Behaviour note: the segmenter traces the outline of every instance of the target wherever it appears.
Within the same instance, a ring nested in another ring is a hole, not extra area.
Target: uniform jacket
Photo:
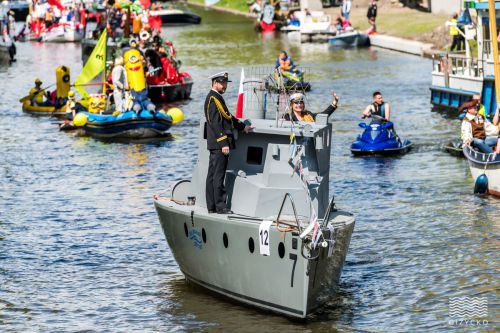
[[[204,112],[206,120],[205,127],[205,137],[207,140],[207,149],[212,150],[218,150],[225,146],[229,146],[231,150],[235,148],[235,139],[233,133],[235,129],[240,131],[245,128],[245,124],[241,122],[229,112],[224,100],[220,94],[213,90],[211,90],[207,95],[204,106]]]

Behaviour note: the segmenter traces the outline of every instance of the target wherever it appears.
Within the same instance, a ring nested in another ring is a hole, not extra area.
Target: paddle
[[[105,84],[106,85],[112,89],[114,89],[114,85],[111,84],[107,82],[97,82],[95,83],[78,84],[75,84],[77,83],[70,85],[74,87],[77,86],[96,86]]]
[[[43,91],[55,85],[55,83],[43,88],[39,91],[34,93],[30,93],[29,95],[23,97],[18,101],[22,103],[23,103],[28,100],[30,100],[41,91]]]

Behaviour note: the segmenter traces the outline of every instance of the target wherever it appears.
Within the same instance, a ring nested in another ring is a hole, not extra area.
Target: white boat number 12
[[[260,224],[259,229],[259,240],[260,254],[263,255],[269,256],[270,254],[269,244],[270,244],[269,230],[271,225],[274,221],[264,221]]]

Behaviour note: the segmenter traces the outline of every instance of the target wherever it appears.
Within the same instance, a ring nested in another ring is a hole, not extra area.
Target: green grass
[[[433,31],[437,27],[444,24],[448,18],[446,15],[438,15],[413,11],[409,13],[404,13],[400,12],[396,13],[387,13],[381,12],[377,17],[377,32],[384,34],[405,38],[414,38],[426,33]],[[365,13],[361,13],[355,16],[351,16],[351,22],[353,22],[355,26],[362,30],[368,29],[369,25],[366,18]]]
[[[237,10],[244,12],[248,12],[248,8],[247,1],[245,0],[220,0],[219,2],[215,4],[215,6]],[[204,4],[204,0],[190,0],[190,2],[202,4]]]

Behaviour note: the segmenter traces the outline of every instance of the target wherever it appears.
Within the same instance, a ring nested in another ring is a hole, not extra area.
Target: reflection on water
[[[300,45],[279,34],[260,35],[253,32],[251,21],[197,8],[203,17],[202,25],[164,29],[164,34],[173,40],[184,67],[195,79],[191,100],[176,103],[185,113],[184,123],[172,127],[172,140],[143,144],[105,143],[60,132],[49,119],[31,117],[21,113],[18,99],[29,91],[36,76],[49,85],[54,82],[55,66],[62,64],[70,66],[73,80],[81,69],[79,44],[18,44],[18,62],[0,72],[0,87],[4,93],[0,103],[0,157],[0,331],[63,331],[234,332],[276,331],[291,332],[444,332],[461,330],[448,325],[448,297],[468,296],[487,297],[490,305],[488,321],[494,322],[499,285],[497,268],[500,200],[472,195],[473,184],[466,161],[444,154],[440,147],[459,133],[460,122],[430,111],[429,90],[431,61],[397,53],[360,49],[329,49],[327,45],[311,44]],[[298,64],[306,68],[313,88],[307,99],[307,109],[321,111],[330,103],[332,89],[341,96],[339,109],[332,116],[334,135],[332,139],[331,189],[340,207],[355,213],[357,220],[338,295],[306,323],[292,322],[284,318],[238,305],[185,283],[165,240],[152,205],[152,194],[165,192],[173,181],[189,178],[196,159],[196,142],[204,99],[210,85],[208,75],[227,69],[233,79],[225,97],[231,110],[235,110],[237,82],[241,67],[272,65],[280,49],[288,50]],[[358,126],[361,112],[370,101],[373,90],[382,90],[385,99],[391,103],[398,134],[415,142],[414,150],[398,158],[352,158],[348,147],[361,130]],[[493,323],[487,329],[495,331]]]

